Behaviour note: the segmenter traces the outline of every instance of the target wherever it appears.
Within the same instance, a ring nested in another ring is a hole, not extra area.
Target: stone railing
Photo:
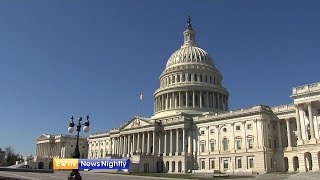
[[[288,104],[286,105],[282,105],[274,107],[271,108],[274,113],[284,112],[289,111],[295,110],[294,104]]]
[[[292,94],[294,95],[307,92],[318,90],[320,90],[320,82],[316,82],[316,83],[309,84],[301,86],[295,87],[292,88]]]
[[[256,105],[251,107],[239,109],[235,110],[225,111],[214,113],[209,113],[207,112],[202,114],[202,116],[199,116],[194,118],[195,120],[199,120],[202,119],[203,115],[205,118],[206,116],[215,117],[223,117],[231,115],[235,115],[245,113],[249,113],[264,110],[262,109],[271,111],[271,108],[269,106],[263,105]]]

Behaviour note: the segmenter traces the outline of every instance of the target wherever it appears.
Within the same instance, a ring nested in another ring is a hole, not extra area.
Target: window
[[[252,128],[252,124],[247,124],[247,129],[251,130]]]
[[[226,138],[224,138],[222,142],[223,144],[223,150],[226,151],[228,150],[228,139]]]
[[[236,143],[237,150],[241,150],[241,141],[242,140],[238,139],[237,138]]]
[[[239,131],[240,130],[240,126],[236,126],[236,130]]]
[[[214,129],[210,129],[210,133],[213,134],[214,134]]]
[[[205,144],[203,144],[205,143],[201,144],[201,152],[203,153],[205,150]]]
[[[228,161],[230,161],[226,159],[223,161],[223,165],[224,169],[228,169]]]
[[[214,150],[214,146],[215,146],[214,142],[211,142],[210,147],[211,152],[215,151]]]
[[[208,82],[207,75],[205,75],[205,82],[207,83]]]
[[[200,134],[203,135],[204,135],[204,130],[200,131]]]
[[[188,74],[188,81],[191,81],[191,74]]]
[[[201,169],[205,169],[205,160],[201,160]]]
[[[211,160],[211,169],[215,169],[215,160]]]
[[[175,76],[173,75],[172,79],[172,83],[175,83]]]
[[[184,77],[187,75],[183,74],[182,75],[182,82],[184,82],[186,78]]]
[[[241,158],[238,158],[236,164],[237,162],[237,168],[242,168],[242,163]]]
[[[210,83],[212,83],[212,76],[210,76]]]
[[[180,82],[180,74],[178,74],[177,77],[177,82]]]
[[[199,81],[202,82],[202,75],[200,73],[199,77]]]
[[[249,159],[249,163],[248,164],[249,168],[253,168],[254,166],[254,161],[253,157],[250,157]]]
[[[253,139],[252,138],[248,138],[248,148],[251,149],[253,148]]]
[[[194,81],[198,81],[197,74],[194,74]]]

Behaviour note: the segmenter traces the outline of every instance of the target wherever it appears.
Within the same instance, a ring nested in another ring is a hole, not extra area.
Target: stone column
[[[192,150],[191,151],[192,146],[192,142],[191,138],[192,134],[191,135],[192,131],[190,129],[187,131],[188,141],[188,154],[191,154]]]
[[[287,135],[288,145],[288,149],[292,148],[291,133],[290,122],[289,118],[286,118],[285,121],[286,121],[287,131]]]
[[[218,152],[220,153],[221,149],[220,151],[220,140],[219,133],[220,135],[219,129],[220,131],[219,125],[216,125],[215,128],[216,128],[215,132],[216,138],[216,144],[215,145]]]
[[[309,140],[315,140],[315,135],[314,124],[313,117],[312,108],[312,104],[310,101],[308,104],[307,102],[308,108],[309,119],[310,127],[311,139]]]
[[[165,107],[164,94],[161,95],[162,101],[162,110],[163,110],[167,107]]]
[[[166,102],[166,106],[167,105],[166,109],[171,109],[170,101],[169,94],[168,92],[166,95],[167,104]]]
[[[131,136],[129,133],[128,138],[128,154],[129,154],[133,153],[130,151],[132,150],[131,147]]]
[[[235,139],[234,127],[234,123],[232,123],[230,124],[231,128],[232,136],[231,144],[233,145],[231,149],[231,151],[235,151],[236,148],[234,147],[236,146]],[[244,143],[243,141],[242,144]]]
[[[254,120],[255,124],[255,133],[254,144],[254,148],[259,148],[258,133],[258,121],[259,123],[258,119],[256,119]]]
[[[135,147],[136,143],[135,132],[133,135],[132,151],[133,155],[136,151],[136,148]]]
[[[246,126],[246,121],[243,121],[242,123],[243,127],[243,131],[242,131],[244,142],[242,144],[242,148],[245,153],[247,151],[247,147],[246,143],[247,143],[246,131],[246,127],[245,124]]]
[[[156,134],[155,133],[155,129],[153,132],[153,139],[152,137],[153,144],[152,142],[153,146],[153,149],[152,147],[153,151],[152,154],[156,155],[156,149],[155,144],[156,146],[155,142],[155,138]]]
[[[170,129],[170,156],[174,155],[173,154],[173,131],[174,130]]]
[[[195,91],[193,91],[193,103],[192,104],[194,109],[195,105]]]
[[[217,93],[217,99],[218,109],[221,109],[220,94],[218,93]]]
[[[150,133],[148,130],[147,135],[147,154],[150,155]]]
[[[162,135],[159,131],[158,137],[159,135],[158,140],[159,140],[158,144],[159,142],[158,147],[158,151],[159,157],[162,153],[161,146],[161,139]]]
[[[142,155],[145,155],[145,132],[142,132],[142,151],[141,149]]]
[[[164,130],[164,149],[163,153],[164,151],[163,156],[165,156],[167,155],[167,132],[168,131]]]
[[[277,120],[277,126],[278,140],[278,148],[281,149],[282,149],[282,144],[281,131],[280,120]]]
[[[202,91],[200,91],[200,96],[199,97],[200,101],[198,102],[200,102],[199,107],[202,108]]]
[[[186,109],[188,106],[188,91],[186,91]]]
[[[138,133],[138,135],[137,139],[138,137],[137,142],[137,151],[140,155],[141,152],[140,145],[140,133]]]
[[[176,108],[175,94],[176,93],[172,92],[171,99],[171,109]]]
[[[206,95],[206,108],[209,108],[209,94],[207,90]]]
[[[297,144],[300,145],[302,144],[302,136],[301,129],[300,116],[299,109],[300,109],[298,104],[293,105],[295,106],[296,116],[297,131],[298,133],[298,140]]]
[[[216,102],[217,104],[216,99],[215,96],[216,98],[216,93],[214,92],[212,92],[212,104],[213,108],[216,108]]]
[[[176,129],[176,153],[174,154],[179,155],[179,129]]]
[[[197,135],[197,131],[198,129],[194,127],[193,126],[193,131],[189,132],[192,133],[193,133],[193,152],[192,150],[194,156],[195,155],[197,154],[197,149],[196,144],[197,146],[197,140],[198,136]]]
[[[185,128],[183,128],[182,131],[182,142],[183,140],[182,145],[182,155],[185,155]]]
[[[183,107],[182,106],[182,105],[181,102],[182,104],[181,99],[181,92],[179,92],[179,108]]]

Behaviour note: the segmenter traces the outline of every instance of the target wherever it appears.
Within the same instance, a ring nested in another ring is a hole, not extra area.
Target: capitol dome
[[[196,46],[188,45],[190,46],[184,46],[179,49],[173,53],[167,62],[166,67],[167,68],[171,66],[184,64],[193,63],[200,63],[211,66],[214,66],[212,58],[209,55],[206,51]]]
[[[228,110],[228,99],[229,95],[227,90],[222,85],[222,81],[223,77],[214,65],[213,58],[204,50],[197,45],[195,39],[196,34],[191,25],[191,18],[188,16],[187,28],[183,33],[184,37],[184,41],[180,48],[171,55],[168,60],[165,68],[160,77],[160,88],[157,89],[154,94],[154,118],[159,118],[178,113],[185,113],[191,115],[198,115],[207,112],[215,112]]]

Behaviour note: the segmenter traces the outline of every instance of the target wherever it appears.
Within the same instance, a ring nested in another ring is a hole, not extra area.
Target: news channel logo
[[[129,159],[53,159],[53,168],[56,170],[79,169],[77,170],[94,169],[106,169],[115,170],[113,169],[120,170],[124,170],[129,169],[130,161]]]

